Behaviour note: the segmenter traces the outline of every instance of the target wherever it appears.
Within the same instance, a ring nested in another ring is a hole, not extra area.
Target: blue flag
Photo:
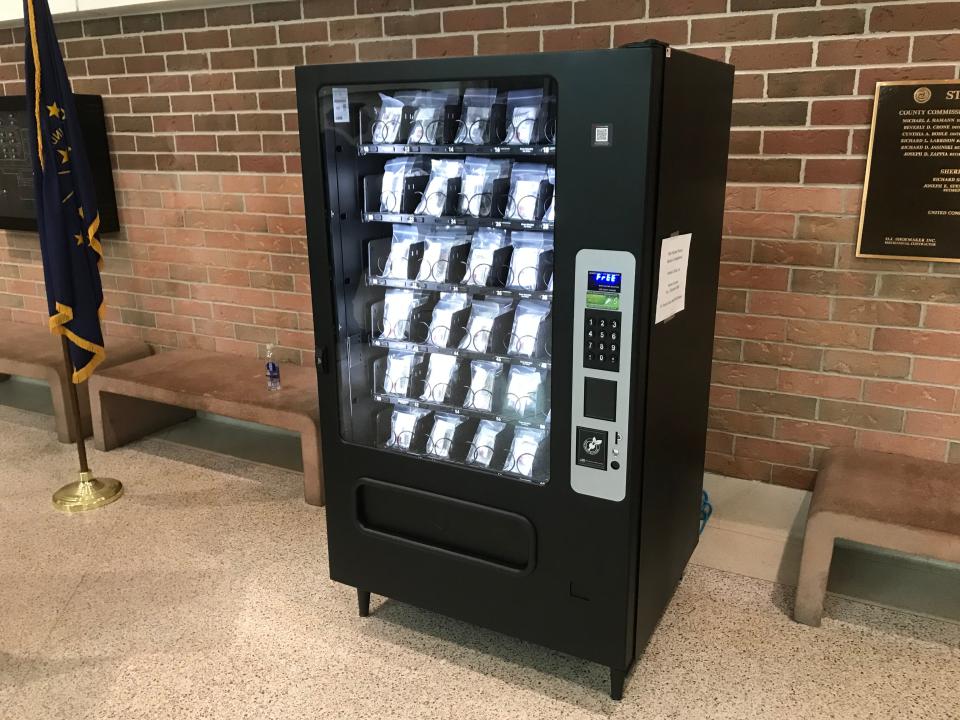
[[[33,153],[36,206],[51,331],[65,336],[69,341],[74,383],[85,382],[105,356],[100,320],[104,307],[100,273],[103,253],[98,233],[100,223],[93,180],[85,149],[73,95],[55,33],[48,0],[24,0],[26,66],[26,92]]]

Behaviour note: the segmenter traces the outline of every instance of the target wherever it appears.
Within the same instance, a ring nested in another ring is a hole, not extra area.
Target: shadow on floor
[[[252,465],[247,459],[214,451],[184,446],[160,438],[150,437],[128,446],[140,453],[181,463],[185,466],[195,466],[256,483],[263,495],[261,499],[248,487],[245,491],[230,495],[219,493],[214,498],[207,492],[184,492],[181,488],[173,493],[151,488],[149,476],[137,479],[142,491],[135,496],[135,502],[146,506],[181,507],[209,506],[214,507],[249,506],[260,502],[271,503],[284,499],[303,498],[303,479],[301,473],[268,465]]]
[[[283,430],[208,414],[201,413],[196,417],[149,436],[178,444],[240,458],[261,464],[272,465],[298,472],[303,472],[301,444],[299,434]]]
[[[499,633],[393,600],[375,597],[369,620],[361,625],[362,631],[366,634],[416,652],[427,653],[439,659],[498,679],[512,686],[536,692],[580,708],[611,715],[620,705],[609,698],[609,672],[608,668]],[[441,641],[427,647],[410,632]]]
[[[65,675],[85,666],[92,672],[98,663],[111,661],[116,658],[100,656],[94,658],[68,658],[54,660],[29,656],[19,656],[0,651],[0,687],[21,685],[40,680],[44,680],[61,675]]]

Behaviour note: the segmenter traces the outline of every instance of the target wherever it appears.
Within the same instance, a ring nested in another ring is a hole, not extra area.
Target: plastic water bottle
[[[266,370],[267,388],[270,391],[277,391],[281,389],[280,371],[278,363],[274,359],[274,347],[271,343],[266,346],[266,362],[265,366]]]

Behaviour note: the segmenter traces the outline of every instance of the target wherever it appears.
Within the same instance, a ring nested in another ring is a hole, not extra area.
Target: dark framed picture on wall
[[[925,261],[960,262],[960,81],[952,80],[879,82],[876,89],[856,255],[867,258],[892,258]]]

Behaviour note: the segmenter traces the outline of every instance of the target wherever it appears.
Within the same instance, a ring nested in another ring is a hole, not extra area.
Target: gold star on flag
[[[52,105],[48,105],[47,108],[49,112],[49,117],[59,117],[61,113],[61,110],[55,101]]]
[[[80,246],[83,244],[83,237],[81,234],[77,234],[73,236],[77,240],[77,245]]]
[[[83,208],[81,205],[78,209],[79,216],[82,220],[84,217],[84,213]]]
[[[65,164],[69,162],[69,153],[72,148],[68,148],[67,150],[57,149],[57,151],[61,157],[61,164]]]

